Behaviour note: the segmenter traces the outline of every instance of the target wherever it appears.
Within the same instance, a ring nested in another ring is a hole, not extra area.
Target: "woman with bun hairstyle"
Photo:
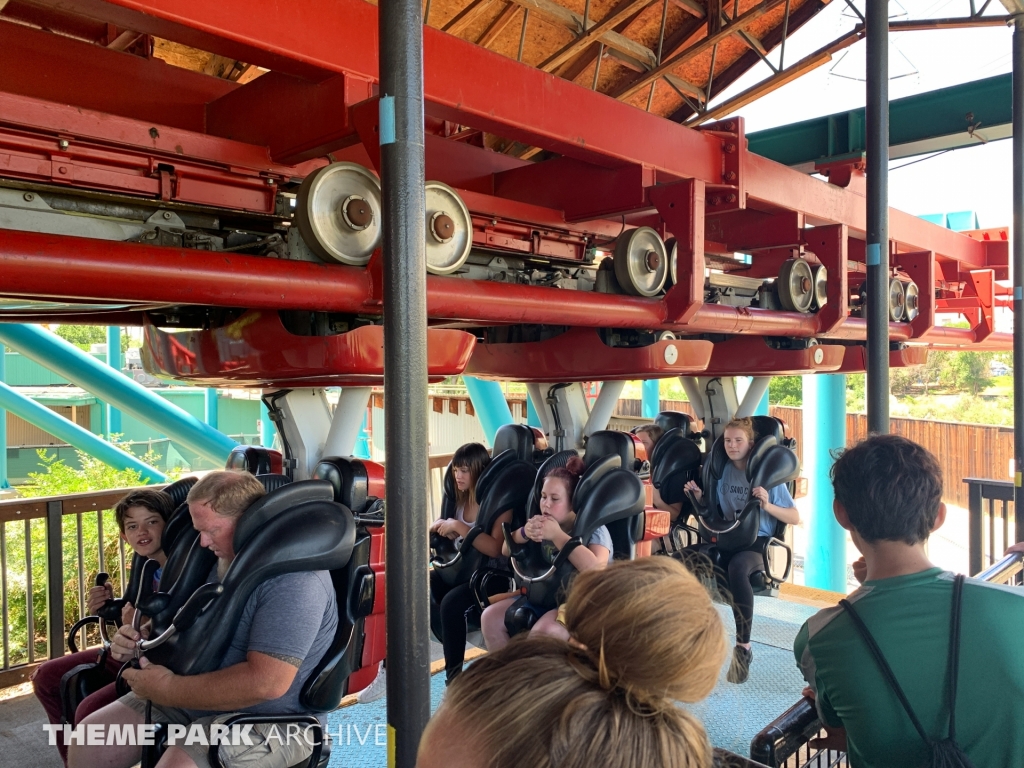
[[[434,599],[431,605],[431,630],[444,647],[446,678],[449,682],[462,671],[467,635],[465,612],[476,603],[472,588],[468,582],[454,586],[447,586],[435,571],[430,573],[430,588]],[[478,518],[479,502],[475,494],[477,481],[491,459],[484,445],[469,442],[458,449],[452,458],[452,472],[456,487],[456,516],[435,521],[429,531],[456,540],[464,538]],[[507,568],[507,555],[502,556],[503,535],[501,526],[513,517],[509,510],[498,516],[491,530],[483,532],[473,540],[472,546],[489,558],[485,566]]]
[[[736,629],[736,642],[732,664],[728,674],[729,683],[742,683],[747,681],[753,654],[750,639],[755,597],[749,580],[752,574],[764,569],[763,551],[768,537],[775,536],[776,520],[791,525],[799,525],[800,517],[794,501],[785,484],[768,490],[761,487],[751,488],[746,474],[747,460],[755,441],[753,422],[750,418],[738,418],[730,421],[725,427],[722,437],[725,451],[730,460],[718,481],[717,495],[723,512],[739,513],[752,497],[760,501],[758,537],[754,545],[745,550],[721,553],[721,566],[726,578],[718,577],[722,587],[730,590]],[[684,487],[701,503],[704,493],[692,479]]]
[[[548,541],[559,551],[573,538],[569,535],[577,515],[572,508],[573,493],[585,469],[583,459],[573,455],[564,467],[556,467],[550,471],[543,482],[539,504],[541,513],[530,518],[527,523],[512,534],[513,542],[521,545],[530,541],[539,542]],[[579,572],[606,567],[612,560],[612,538],[606,526],[599,526],[584,545],[577,547],[567,559]],[[510,637],[504,622],[505,612],[519,595],[514,595],[494,603],[485,609],[481,618],[481,629],[488,651],[498,650],[509,642]],[[538,618],[532,631],[542,634],[559,634],[560,630],[557,621],[558,609],[553,609]],[[506,544],[501,551],[506,556],[511,555]]]
[[[442,704],[426,728],[419,747],[417,768],[641,768],[711,768],[713,751],[701,722],[676,703],[701,701],[713,690],[728,650],[723,624],[703,586],[683,565],[669,558],[641,558],[582,573],[572,582],[565,608],[565,622],[571,638],[567,641],[545,636],[528,638],[480,658],[450,687]]]

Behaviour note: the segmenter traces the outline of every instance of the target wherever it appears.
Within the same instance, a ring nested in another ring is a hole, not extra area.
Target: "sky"
[[[1012,152],[1010,140],[999,140],[921,160],[924,156],[894,160],[890,162],[889,188],[890,206],[916,215],[975,210],[982,228],[1011,225],[1012,217]],[[1010,72],[1012,31],[1002,27],[890,33],[890,100]],[[863,40],[834,56],[832,61],[738,111],[745,118],[747,133],[865,106],[865,44]],[[860,22],[843,0],[835,0],[787,41],[786,60],[790,65],[840,36]],[[968,0],[890,0],[890,19],[965,17],[970,13]],[[771,75],[771,70],[761,61],[711,103],[722,102]],[[985,15],[1003,15],[1007,12],[998,0],[993,0]],[[779,50],[774,50],[768,57],[778,65]],[[862,13],[865,0],[855,0]]]

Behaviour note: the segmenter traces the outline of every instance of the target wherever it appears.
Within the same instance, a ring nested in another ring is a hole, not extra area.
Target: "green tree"
[[[798,376],[777,376],[772,378],[769,387],[769,401],[772,405],[802,407],[802,378]]]
[[[85,325],[67,325],[61,324],[55,332],[59,337],[85,351],[89,351],[91,344],[106,344],[106,328],[101,326]]]
[[[942,369],[941,378],[943,382],[953,389],[959,391],[969,391],[976,396],[981,390],[991,385],[992,382],[988,375],[988,365],[994,353],[986,352],[950,352]]]

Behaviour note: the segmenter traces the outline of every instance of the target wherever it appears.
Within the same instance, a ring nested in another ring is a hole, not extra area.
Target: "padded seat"
[[[253,475],[270,474],[283,474],[283,455],[278,451],[258,446],[251,446],[239,445],[234,448],[229,455],[225,466],[226,470],[246,471]]]
[[[570,535],[571,539],[561,551],[556,553],[548,543],[528,542],[524,545],[516,545],[511,538],[512,526],[505,526],[506,538],[511,552],[516,584],[524,591],[524,599],[537,610],[543,612],[557,607],[559,598],[576,571],[568,559],[574,549],[589,540],[594,531],[602,525],[612,528],[616,522],[625,521],[631,524],[634,519],[642,519],[645,503],[643,484],[635,473],[622,468],[620,456],[616,453],[593,459],[580,480],[573,495],[572,505],[577,513]],[[512,635],[530,628],[538,615],[518,601],[506,611],[505,623]],[[561,458],[563,467],[568,458],[556,453],[549,462]],[[546,475],[555,465],[548,467],[548,462],[540,470]],[[539,501],[533,499],[531,510],[536,502],[539,513]],[[640,539],[643,534],[641,522]]]
[[[384,496],[384,467],[378,463],[350,456],[351,457],[326,457],[319,462],[312,473],[312,478],[328,482],[334,490],[334,500],[347,507],[356,515],[364,514]]]
[[[611,430],[601,430],[591,434],[587,441],[584,457],[584,462],[588,468],[601,458],[612,455],[617,455],[620,459],[620,467],[633,472],[640,472],[642,462],[637,461],[634,437],[628,433]]]
[[[493,441],[492,453],[495,457],[508,450],[512,450],[518,459],[527,462],[533,462],[534,446],[534,435],[532,430],[529,426],[521,424],[505,424],[498,428]]]
[[[677,411],[662,411],[655,416],[654,420],[654,424],[660,427],[666,433],[674,429],[679,429],[683,431],[684,436],[688,437],[692,431],[693,419],[689,414]]]

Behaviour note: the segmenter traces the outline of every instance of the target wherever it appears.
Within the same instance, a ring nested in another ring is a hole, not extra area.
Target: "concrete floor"
[[[33,768],[63,768],[63,764],[55,747],[48,746],[48,734],[42,727],[47,721],[46,714],[32,692],[30,685],[23,685],[5,692],[11,697],[0,700],[0,765]]]

